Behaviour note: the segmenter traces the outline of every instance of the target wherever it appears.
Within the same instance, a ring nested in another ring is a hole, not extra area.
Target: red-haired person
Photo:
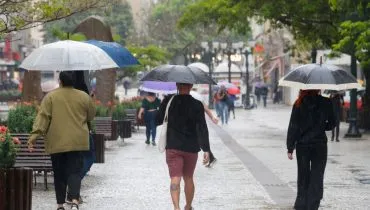
[[[335,125],[335,120],[332,103],[330,99],[321,96],[319,90],[301,90],[298,98],[293,107],[287,135],[287,141],[288,157],[291,161],[293,158],[293,152],[296,148],[296,153],[298,169],[297,188],[297,195],[294,207],[295,209],[310,210],[314,210],[319,208],[321,199],[323,198],[323,183],[324,175],[327,159],[327,137],[325,131],[332,130]]]

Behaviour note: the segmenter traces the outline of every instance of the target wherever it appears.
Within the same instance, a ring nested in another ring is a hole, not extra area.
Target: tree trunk
[[[116,73],[116,69],[108,69],[96,72],[96,82],[97,80],[96,88],[96,96],[97,100],[101,101],[102,104],[107,105],[109,101],[110,102],[113,102],[115,90]]]
[[[365,94],[363,98],[363,109],[364,111],[362,116],[363,118],[363,129],[367,130],[368,132],[370,129],[370,85],[368,84],[370,81],[370,67],[368,67],[365,69],[364,67],[363,72],[365,77],[366,83],[366,89]]]
[[[81,33],[85,35],[87,39],[92,39],[110,42],[114,41],[113,40],[111,30],[109,25],[104,22],[103,18],[96,16],[90,16],[84,20],[78,25],[74,31],[74,33]],[[107,69],[96,72],[96,99],[100,101],[105,105],[110,101],[112,102],[114,100],[114,96],[116,80],[116,69]]]
[[[42,95],[41,84],[41,75],[40,71],[26,71],[24,75],[23,89],[22,92],[22,101],[32,101],[36,100],[40,101],[42,99],[43,93]]]

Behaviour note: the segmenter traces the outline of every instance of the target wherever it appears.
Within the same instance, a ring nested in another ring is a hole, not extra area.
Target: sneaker
[[[154,140],[152,143],[153,146],[156,146],[156,142]]]
[[[71,210],[79,210],[79,206],[78,205],[73,203],[71,206]]]
[[[340,142],[340,140],[338,139],[336,139],[336,142]]]
[[[150,141],[148,140],[144,142],[148,145],[150,144]]]
[[[217,160],[218,159],[214,158],[210,160],[207,166],[207,167],[211,168],[209,167],[213,167]]]

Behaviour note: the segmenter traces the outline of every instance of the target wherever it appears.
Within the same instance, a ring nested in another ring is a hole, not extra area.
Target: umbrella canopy
[[[232,88],[236,88],[238,87],[234,84],[230,83],[226,81],[221,81],[217,83],[217,86],[221,87],[222,86],[223,86],[227,89]]]
[[[164,82],[148,81],[144,81],[142,85],[138,88],[141,90],[146,92],[159,93],[169,94],[173,94],[177,93],[177,89],[176,84],[175,82]]]
[[[316,89],[339,90],[343,90],[350,89],[361,88],[361,86],[357,81],[355,77],[350,74],[346,71],[338,67],[333,65],[321,64],[306,64],[308,65],[303,65],[295,69],[280,80],[279,83],[280,86],[293,87],[301,89]]]
[[[104,69],[117,68],[118,66],[107,53],[106,53],[100,48],[93,45],[81,42],[67,40],[65,41],[60,41],[49,44],[44,45],[40,47],[35,50],[28,56],[24,60],[20,66],[21,68],[29,70],[48,71],[64,71],[87,70],[99,70]]]
[[[49,92],[59,87],[59,83],[58,82],[53,80],[48,80],[50,81],[43,82],[41,85],[42,92]]]
[[[236,87],[237,88],[231,88],[227,89],[227,91],[228,93],[233,95],[240,94],[240,89]]]
[[[142,81],[151,81],[174,82],[178,83],[197,84],[216,84],[211,77],[209,77],[207,73],[206,73],[200,69],[195,67],[191,67],[180,65],[163,65],[157,67],[144,76],[141,80]]]
[[[119,44],[115,42],[107,42],[95,40],[88,40],[90,41],[86,41],[86,43],[91,44],[100,48],[110,56],[117,64],[120,68],[136,65],[140,64],[138,60],[132,55],[128,49]]]

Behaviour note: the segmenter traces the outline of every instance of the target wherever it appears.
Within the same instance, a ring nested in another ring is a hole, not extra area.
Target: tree
[[[125,41],[130,34],[133,29],[133,18],[130,5],[124,1],[119,1],[114,3],[108,4],[104,8],[93,9],[76,14],[61,20],[55,21],[51,23],[47,23],[45,26],[46,35],[45,36],[47,42],[54,41],[56,38],[53,33],[55,30],[59,30],[67,32],[72,32],[77,25],[82,21],[91,15],[95,15],[99,16],[104,17],[104,20],[112,29],[113,36],[118,38],[114,40],[125,45]]]
[[[20,0],[0,0],[0,35],[11,32],[34,27],[41,24],[65,18],[74,14],[88,10],[92,8],[100,8],[108,4],[113,1],[105,0],[50,0],[46,1]]]

